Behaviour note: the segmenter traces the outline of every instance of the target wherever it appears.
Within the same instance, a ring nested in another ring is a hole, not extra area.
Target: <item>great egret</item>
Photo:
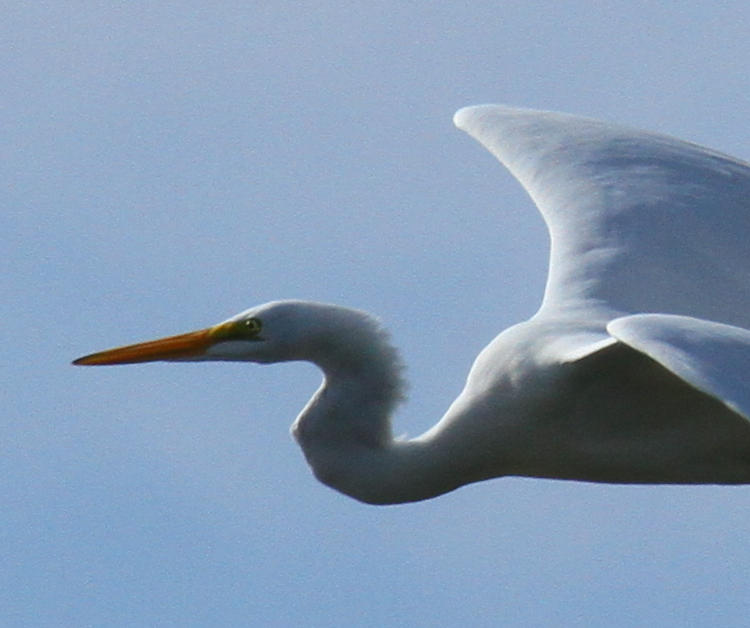
[[[379,504],[415,501],[436,496],[471,482],[508,475],[620,483],[750,483],[750,165],[691,143],[570,115],[493,106],[460,109],[454,122],[488,148],[524,186],[545,218],[551,237],[551,260],[544,300],[535,316],[502,332],[478,355],[462,392],[435,426],[414,440],[393,440],[389,417],[403,395],[399,358],[377,320],[362,312],[332,305],[284,300],[254,307],[210,329],[91,354],[74,362],[83,365],[117,364],[161,360],[223,360],[265,363],[308,360],[322,369],[325,379],[291,428],[316,476],[324,483],[361,501]]]

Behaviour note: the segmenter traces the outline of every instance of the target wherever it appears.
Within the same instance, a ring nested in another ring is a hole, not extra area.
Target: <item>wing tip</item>
[[[497,125],[503,125],[514,120],[547,118],[551,116],[575,118],[567,114],[563,114],[555,112],[524,107],[519,107],[502,104],[479,104],[461,108],[453,115],[453,123],[457,128],[474,136],[478,135],[486,124]]]
[[[473,117],[478,106],[465,106],[456,111],[453,117],[453,123],[458,129],[465,130]]]
[[[491,111],[506,110],[513,109],[502,105],[488,104],[481,104],[468,106],[461,108],[454,114],[453,119],[454,125],[461,130],[468,132],[474,126],[487,114]]]

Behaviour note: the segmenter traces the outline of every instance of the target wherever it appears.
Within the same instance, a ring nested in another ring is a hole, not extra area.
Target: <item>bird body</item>
[[[77,364],[110,364],[162,360],[235,360],[267,363],[293,360],[311,361],[323,371],[323,383],[292,425],[292,432],[317,478],[341,492],[371,504],[396,503],[430,498],[471,482],[508,475],[620,483],[750,483],[750,246],[750,167],[739,160],[678,140],[569,115],[482,105],[458,111],[455,123],[485,145],[525,187],[546,220],[551,236],[550,273],[541,307],[535,316],[500,333],[477,357],[461,393],[436,425],[415,439],[393,439],[389,420],[404,395],[401,361],[379,322],[368,314],[339,306],[299,301],[279,301],[252,308],[214,327],[197,332],[97,353],[77,360]]]

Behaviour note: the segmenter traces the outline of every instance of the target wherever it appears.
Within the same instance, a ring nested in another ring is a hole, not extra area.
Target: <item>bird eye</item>
[[[256,318],[250,318],[242,321],[242,328],[245,333],[249,335],[253,336],[257,335],[260,331],[262,326],[260,320]]]

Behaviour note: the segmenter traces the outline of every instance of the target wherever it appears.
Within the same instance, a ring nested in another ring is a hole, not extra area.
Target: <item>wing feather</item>
[[[608,324],[607,329],[618,340],[647,355],[696,388],[724,402],[729,408],[750,420],[750,387],[747,382],[750,375],[750,331],[736,327],[682,316],[646,314],[618,318]]]
[[[750,165],[700,146],[672,138],[569,115],[488,105],[462,109],[455,115],[455,124],[489,149],[523,185],[543,215],[551,236],[550,270],[541,312],[560,316],[575,310],[605,309],[609,316],[647,312],[679,314],[750,328],[750,242]]]

